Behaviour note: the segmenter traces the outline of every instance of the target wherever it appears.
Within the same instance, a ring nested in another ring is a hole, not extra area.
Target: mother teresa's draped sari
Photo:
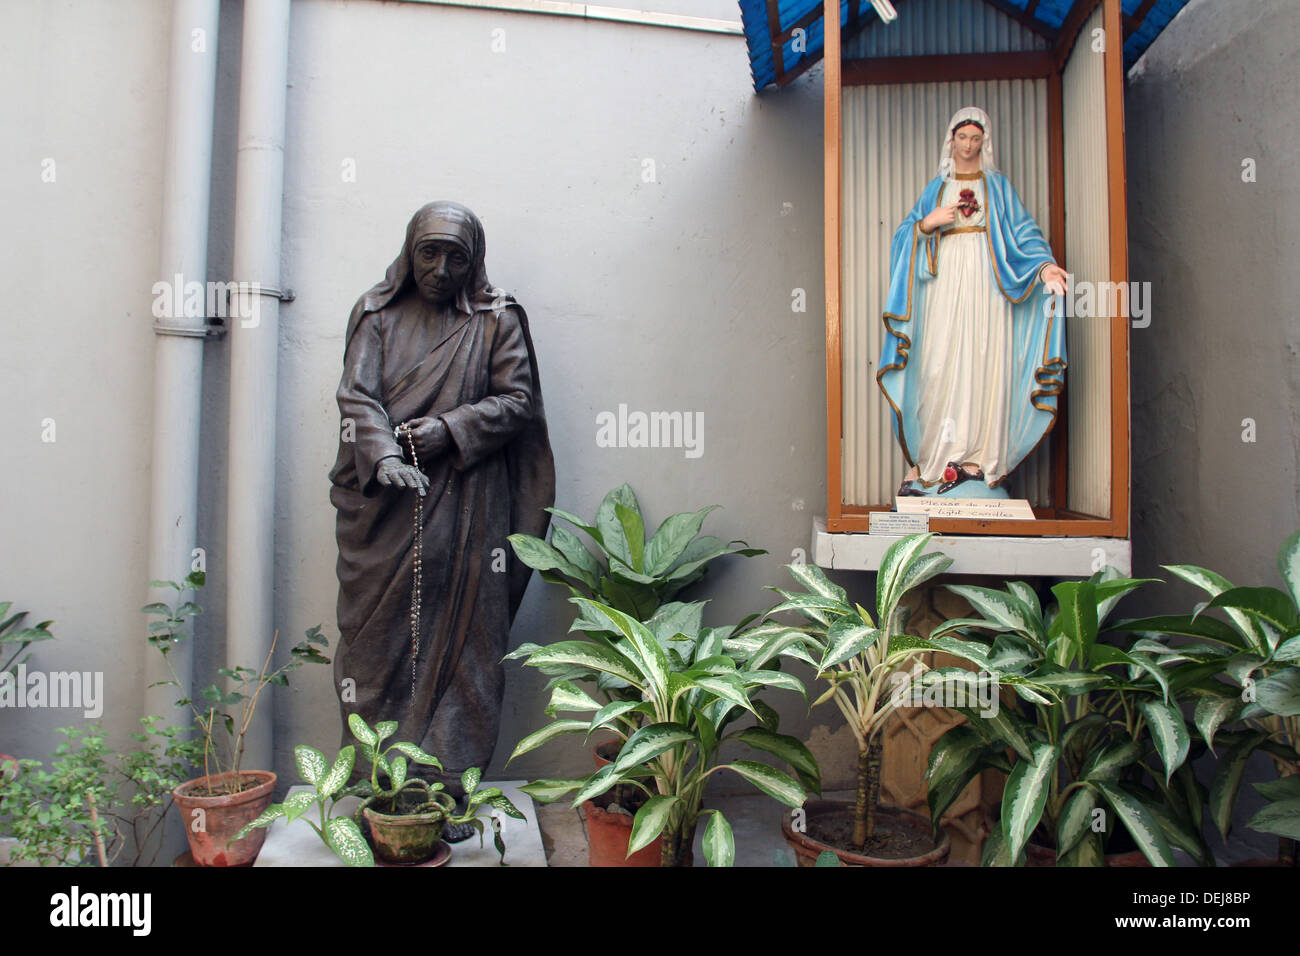
[[[449,204],[430,204],[413,218],[402,253],[383,281],[359,300],[349,322],[343,376],[337,395],[344,426],[332,479],[331,500],[337,510],[340,646],[334,665],[345,720],[354,711],[372,724],[382,719],[399,721],[394,739],[414,742],[441,759],[449,787],[468,766],[487,767],[496,741],[504,682],[500,659],[506,652],[509,629],[529,578],[529,569],[515,559],[506,538],[517,531],[544,537],[554,496],[554,470],[544,417],[535,356],[524,310],[486,281],[481,228],[468,210]],[[432,482],[423,503],[422,611],[414,667],[410,618],[415,490],[380,486],[374,469],[385,456],[408,455],[393,436],[394,425],[418,417],[440,417],[448,429],[450,450],[418,464]],[[410,253],[422,234],[450,219],[464,230],[473,260],[471,277],[449,314],[440,318],[417,297],[410,279]]]

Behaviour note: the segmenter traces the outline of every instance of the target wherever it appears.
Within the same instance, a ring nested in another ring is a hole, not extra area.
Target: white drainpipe
[[[243,297],[246,314],[231,316],[230,419],[229,423],[227,549],[222,561],[227,583],[227,658],[231,666],[262,667],[273,636],[277,362],[285,117],[290,0],[244,0],[235,210],[234,281],[257,284],[261,293]],[[269,694],[260,701],[256,719],[245,740],[244,769],[272,769],[272,701]],[[282,633],[279,647],[291,646],[296,639]]]
[[[155,302],[177,301],[171,287],[178,281],[206,283],[210,192],[220,0],[174,0],[169,41],[170,58],[158,277],[165,287],[151,291]],[[190,573],[196,540],[203,352],[206,317],[175,314],[174,308],[154,318],[155,357],[148,578],[178,581]],[[169,722],[188,722],[189,710],[172,706],[182,693],[173,686],[146,689],[147,712],[171,716]],[[168,654],[187,694],[192,677],[192,644],[187,640]],[[146,685],[167,679],[168,672],[160,657],[150,650],[145,661]],[[169,589],[150,589],[148,601],[174,603],[177,594]]]

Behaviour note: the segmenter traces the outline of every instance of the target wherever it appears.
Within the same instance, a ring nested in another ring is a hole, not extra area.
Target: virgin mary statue
[[[1001,483],[1034,450],[1054,425],[1065,371],[1065,332],[1060,299],[1069,277],[1055,261],[1042,232],[1007,179],[995,168],[990,119],[983,110],[969,106],[958,111],[946,127],[939,171],[896,232],[891,247],[890,282],[883,317],[886,333],[876,379],[891,408],[894,431],[910,468],[898,491],[899,496],[1007,497]]]
[[[460,772],[474,766],[486,769],[496,743],[504,685],[501,659],[506,654],[509,629],[532,571],[514,558],[506,537],[515,532],[544,536],[554,498],[555,479],[534,349],[526,313],[512,297],[492,286],[485,271],[485,233],[475,213],[454,202],[427,204],[410,220],[402,250],[379,282],[359,299],[348,321],[343,374],[337,395],[343,425],[337,458],[330,475],[337,518],[340,647],[334,664],[346,729],[349,714],[359,713],[372,727],[381,720],[398,722],[391,739],[413,743],[441,759],[448,791],[458,794]]]

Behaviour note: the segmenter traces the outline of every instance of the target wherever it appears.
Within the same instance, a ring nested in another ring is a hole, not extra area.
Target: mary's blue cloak
[[[988,228],[986,234],[997,285],[1010,302],[1013,316],[1013,366],[1009,378],[1008,475],[1029,455],[1054,426],[1066,365],[1066,340],[1061,296],[1044,295],[1037,278],[1042,265],[1055,261],[1044,235],[1004,175],[988,170],[984,176]],[[886,333],[876,379],[891,407],[894,431],[909,465],[914,463],[911,449],[920,447],[918,406],[920,397],[919,362],[909,362],[909,352],[924,349],[927,282],[937,274],[939,231],[927,237],[918,228],[922,219],[939,204],[944,178],[933,178],[894,235],[891,251],[889,291],[883,314]]]

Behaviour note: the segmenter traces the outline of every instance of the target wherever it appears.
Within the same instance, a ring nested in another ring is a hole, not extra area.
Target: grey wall
[[[298,299],[282,308],[279,378],[275,617],[283,641],[318,623],[336,640],[333,514],[326,477],[338,440],[337,388],[347,312],[397,254],[409,215],[428,199],[454,198],[474,207],[486,225],[490,277],[526,305],[536,342],[559,481],[557,506],[589,516],[607,490],[628,480],[653,526],[673,512],[721,503],[704,530],[769,550],[767,557],[722,561],[695,597],[714,597],[705,621],[723,625],[765,606],[795,548],[808,548],[811,519],[825,500],[820,81],[808,76],[778,95],[752,93],[743,37],[370,0],[298,0],[293,4],[285,180],[283,277]],[[3,324],[3,438],[12,458],[0,477],[9,546],[0,553],[0,596],[55,620],[59,640],[41,648],[33,667],[103,669],[109,686],[108,728],[120,740],[142,710],[147,519],[152,353],[151,286],[155,279],[169,13],[165,3],[15,5],[6,9],[3,65],[5,127],[22,131],[3,159],[5,208],[22,229],[6,229],[3,267],[8,286],[35,294]],[[205,351],[199,544],[207,550],[209,585],[200,595],[200,665],[223,659],[226,569],[239,558],[225,552],[228,343],[218,340]],[[209,277],[230,279],[241,6],[225,2],[221,30]],[[293,744],[337,747],[339,724],[329,668],[312,668],[275,696],[277,771],[291,781]],[[625,403],[633,410],[703,412],[703,455],[689,460],[680,449],[609,449],[596,445],[596,415]],[[512,662],[495,775],[518,739],[545,722],[539,676]],[[44,756],[58,740],[52,729],[81,720],[69,711],[0,713],[0,750]],[[513,641],[557,639],[572,618],[562,592],[535,580],[516,623]],[[561,775],[590,765],[576,737],[564,739],[510,767],[510,776]],[[736,20],[732,2],[674,0],[651,8]],[[794,731],[806,728],[805,707],[793,696],[784,705]],[[41,184],[39,159],[58,157],[58,183]],[[40,420],[56,417],[58,442],[40,442]],[[793,288],[807,289],[807,312],[791,312]],[[504,29],[505,52],[490,50],[496,29]],[[656,182],[642,180],[646,159],[655,161]],[[343,177],[345,161],[355,161],[355,183]]]
[[[1130,278],[1153,283],[1151,326],[1132,331],[1133,533],[1134,575],[1163,577],[1173,583],[1149,589],[1127,609],[1135,613],[1190,610],[1204,595],[1161,570],[1161,564],[1196,564],[1218,571],[1237,585],[1282,585],[1276,566],[1277,547],[1300,523],[1300,363],[1300,324],[1293,290],[1295,248],[1300,241],[1300,193],[1295,189],[1294,160],[1300,148],[1300,8],[1291,0],[1193,0],[1153,45],[1128,78],[1127,118]],[[1241,827],[1238,834],[1271,853],[1274,841]],[[1257,802],[1246,786],[1237,821],[1244,822]],[[1246,779],[1270,779],[1273,771],[1261,757]],[[1242,182],[1243,159],[1257,163],[1257,182]],[[1243,442],[1244,418],[1255,422],[1255,442]]]

